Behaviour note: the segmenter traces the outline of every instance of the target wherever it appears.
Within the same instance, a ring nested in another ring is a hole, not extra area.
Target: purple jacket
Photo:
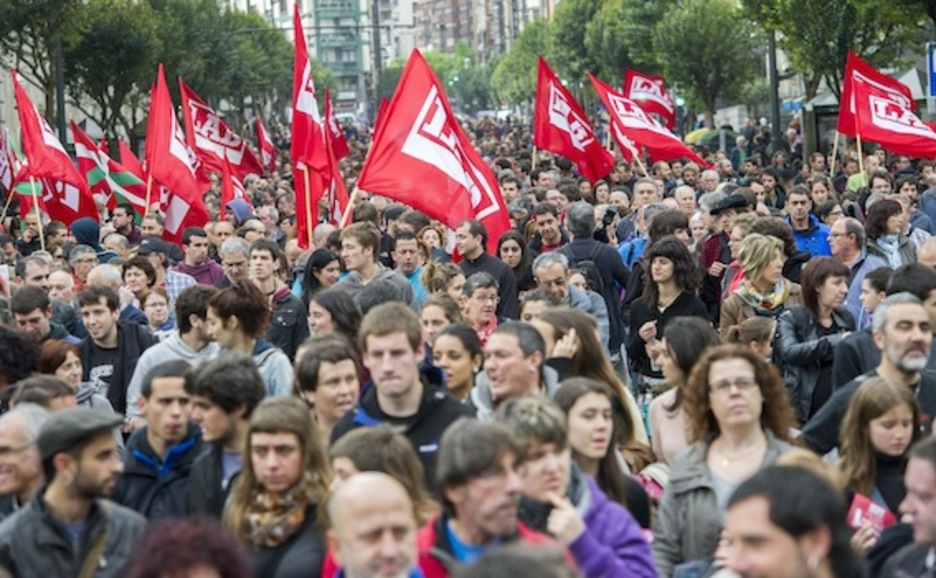
[[[586,531],[568,547],[584,577],[589,578],[657,578],[657,574],[649,546],[639,525],[628,511],[621,505],[611,500],[602,492],[593,478],[582,474],[587,484],[589,502],[584,516]]]

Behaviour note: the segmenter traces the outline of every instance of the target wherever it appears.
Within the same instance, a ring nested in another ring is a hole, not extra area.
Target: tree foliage
[[[654,44],[668,81],[677,85],[694,104],[704,110],[711,121],[714,117],[718,100],[734,98],[756,70],[757,60],[754,56],[756,44],[754,27],[732,0],[687,0],[667,12],[656,29]]]
[[[643,0],[605,0],[595,15],[587,24],[584,47],[598,63],[597,75],[607,82],[617,85],[622,81],[623,70],[633,68],[648,74],[654,74],[661,70],[660,62],[653,48],[653,35],[655,27],[661,20],[666,11],[676,4],[676,0],[657,0],[650,2]]]
[[[537,79],[537,57],[550,52],[550,38],[548,24],[542,20],[537,20],[528,24],[517,39],[513,49],[501,58],[491,76],[491,87],[500,100],[516,105],[527,103],[534,98]]]
[[[877,67],[893,66],[898,60],[903,51],[914,44],[911,40],[918,33],[911,17],[890,3],[857,1],[829,2],[822,0],[745,0],[744,5],[750,15],[766,29],[778,31],[778,43],[791,60],[792,68],[804,76],[807,99],[815,96],[821,81],[825,81],[834,94],[839,98],[848,51],[852,50]]]
[[[560,77],[576,84],[587,81],[585,72],[596,71],[600,68],[601,57],[581,48],[586,47],[586,34],[588,25],[599,11],[602,0],[562,0],[556,7],[554,18],[550,24],[552,39],[550,46],[554,49],[548,55],[549,63]]]

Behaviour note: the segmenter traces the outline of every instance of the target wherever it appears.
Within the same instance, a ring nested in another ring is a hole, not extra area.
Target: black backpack
[[[575,268],[582,271],[586,279],[588,289],[597,293],[603,297],[605,296],[605,286],[603,276],[595,261],[600,253],[603,245],[595,244],[587,257],[582,259],[576,259],[569,244],[558,250],[569,260],[570,268]]]

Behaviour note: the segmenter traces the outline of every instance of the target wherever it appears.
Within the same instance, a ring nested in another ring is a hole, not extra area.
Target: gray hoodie
[[[413,292],[412,286],[404,276],[396,271],[382,267],[377,274],[368,284],[380,280],[387,280],[394,284],[401,292],[403,302],[409,305],[414,311],[418,311],[419,307]],[[339,286],[350,296],[357,302],[359,302],[359,296],[366,284],[363,283],[360,276],[356,271],[353,271],[339,281]]]
[[[469,402],[476,408],[476,418],[487,421],[493,420],[496,409],[488,380],[484,371],[478,373],[475,379],[475,384],[469,395]],[[544,365],[542,382],[545,386],[545,392],[547,397],[551,399],[559,388],[560,385],[558,372],[554,368]]]
[[[147,349],[140,357],[128,387],[126,412],[127,418],[142,417],[137,405],[140,396],[143,382],[148,372],[154,367],[165,362],[175,360],[183,360],[196,367],[216,357],[219,350],[218,344],[212,342],[199,351],[195,351],[182,340],[178,331],[174,331],[161,342]]]
[[[84,382],[80,384],[79,389],[76,395],[76,402],[79,407],[86,407],[97,410],[114,413],[114,408],[106,396],[100,394],[90,382]],[[124,442],[120,427],[116,427],[112,429],[119,453],[122,459],[124,452]]]

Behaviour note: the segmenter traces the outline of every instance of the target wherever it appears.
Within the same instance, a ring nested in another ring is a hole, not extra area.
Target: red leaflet
[[[507,213],[495,177],[463,133],[437,78],[418,50],[414,50],[401,77],[398,87],[385,113],[379,116],[379,129],[358,181],[360,189],[400,201],[454,228],[463,220],[473,218],[485,224],[489,237],[488,252],[495,252],[498,238],[510,227]]]
[[[596,137],[581,106],[563,85],[541,56],[539,58],[538,79],[534,118],[534,146],[564,156],[575,163],[580,174],[592,183],[608,175],[614,167],[614,158],[601,144]]]

